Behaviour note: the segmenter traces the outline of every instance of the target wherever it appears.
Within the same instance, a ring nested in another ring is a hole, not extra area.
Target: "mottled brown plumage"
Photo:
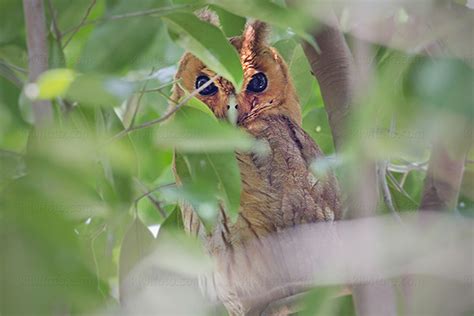
[[[223,78],[219,78],[214,82],[219,92],[210,96],[197,96],[212,109],[217,117],[225,118],[231,96],[236,97],[238,108],[238,125],[266,144],[267,149],[266,153],[237,153],[242,182],[241,203],[237,223],[231,223],[222,206],[219,218],[219,223],[211,235],[206,235],[197,216],[190,205],[182,205],[183,219],[186,228],[190,233],[201,237],[205,242],[210,254],[218,258],[225,254],[230,260],[217,260],[218,269],[214,277],[214,284],[219,296],[231,314],[239,315],[246,313],[255,307],[244,297],[245,289],[232,287],[232,278],[249,278],[248,286],[252,286],[252,282],[265,282],[264,258],[257,260],[258,253],[251,256],[245,252],[237,258],[232,257],[232,251],[245,249],[247,243],[296,225],[321,221],[331,221],[340,218],[340,208],[339,191],[336,179],[332,173],[318,179],[310,172],[310,164],[316,159],[324,157],[321,150],[301,127],[301,114],[299,102],[286,64],[275,49],[267,46],[265,41],[267,26],[258,20],[247,24],[242,36],[231,38],[230,41],[239,52],[244,73],[244,87],[238,95],[231,83]],[[216,74],[190,53],[186,53],[183,57],[175,78],[181,80],[181,84],[175,86],[173,98],[178,101],[184,94],[182,87],[190,92],[194,90],[196,78],[202,74],[212,77]],[[254,74],[262,71],[268,79],[268,85],[264,91],[257,93],[244,90]],[[248,275],[235,275],[236,270],[243,271],[242,267],[247,267]],[[210,17],[207,11],[204,16]]]

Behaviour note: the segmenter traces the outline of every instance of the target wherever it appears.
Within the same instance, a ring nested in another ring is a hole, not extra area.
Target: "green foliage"
[[[216,153],[214,154],[196,154],[176,155],[176,169],[178,176],[183,184],[180,189],[169,190],[170,195],[183,198],[194,206],[205,226],[208,231],[211,231],[216,221],[220,204],[223,203],[222,207],[228,212],[232,220],[236,219],[237,214],[240,201],[240,192],[241,188],[240,179],[240,175],[236,159],[232,153]]]
[[[163,19],[166,23],[172,32],[175,42],[185,49],[191,52],[200,59],[211,69],[220,74],[232,82],[236,89],[240,89],[243,79],[243,73],[239,57],[235,49],[227,40],[225,36],[219,28],[201,20],[191,13],[183,13],[179,12],[166,15]]]
[[[240,173],[234,151],[259,151],[258,142],[241,130],[215,118],[207,106],[193,97],[168,119],[162,119],[175,104],[169,100],[178,61],[184,51],[190,51],[212,69],[239,88],[244,80],[239,55],[226,38],[240,35],[248,18],[262,19],[273,26],[272,43],[287,62],[301,104],[303,127],[327,155],[335,153],[332,135],[321,93],[299,42],[301,38],[314,42],[307,32],[316,23],[306,12],[285,6],[284,1],[248,0],[197,1],[181,0],[58,0],[44,1],[45,7],[49,69],[34,83],[28,84],[28,51],[22,0],[1,0],[0,5],[0,204],[1,293],[0,314],[94,314],[118,303],[113,289],[120,288],[119,282],[153,249],[158,251],[162,265],[172,270],[197,274],[208,271],[209,264],[199,251],[199,245],[182,234],[183,224],[178,202],[184,202],[194,207],[208,231],[212,230],[221,207],[235,220],[239,210],[241,187]],[[362,105],[350,120],[348,148],[362,147],[366,158],[386,160],[392,168],[387,180],[397,212],[411,211],[417,208],[420,200],[425,172],[416,165],[426,166],[431,139],[438,135],[451,133],[460,118],[472,123],[472,96],[473,74],[470,66],[455,59],[432,60],[382,47],[374,47],[378,50],[373,63],[374,87],[357,101]],[[313,290],[304,302],[312,315],[353,315],[352,297],[333,298],[333,288]],[[50,100],[55,108],[54,122],[45,128],[35,127],[32,106],[35,99]],[[472,163],[464,176],[458,209],[462,215],[473,216]],[[215,10],[220,18],[222,30],[198,19],[193,12],[206,6]],[[154,238],[148,228],[153,225],[161,225],[158,238]],[[350,163],[350,152],[341,154],[342,164]],[[176,186],[173,163],[181,185]],[[164,122],[150,124],[160,117]]]

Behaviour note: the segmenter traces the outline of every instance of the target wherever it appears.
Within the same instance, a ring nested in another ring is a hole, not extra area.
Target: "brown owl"
[[[241,203],[237,222],[231,224],[222,206],[218,225],[210,236],[206,234],[197,216],[189,205],[182,205],[184,226],[192,234],[202,237],[211,255],[217,258],[223,253],[230,254],[231,260],[217,260],[218,268],[213,280],[219,298],[233,315],[240,315],[256,309],[255,303],[245,295],[249,287],[257,287],[267,282],[263,267],[264,259],[259,261],[258,254],[250,255],[240,251],[240,258],[232,257],[232,252],[245,248],[246,243],[300,224],[340,219],[341,210],[339,190],[335,177],[330,173],[322,178],[317,178],[310,172],[310,163],[323,157],[321,150],[301,127],[301,114],[299,101],[286,64],[275,48],[268,46],[266,40],[268,28],[264,22],[252,21],[247,24],[242,36],[230,38],[230,42],[239,53],[244,73],[244,85],[239,94],[228,80],[219,77],[197,96],[220,118],[226,118],[228,111],[237,110],[237,124],[256,138],[266,143],[269,149],[266,154],[248,153],[237,153],[242,182]],[[187,53],[182,57],[176,77],[182,84],[174,86],[173,99],[178,101],[184,94],[183,88],[191,92],[217,75],[191,53]],[[217,18],[207,10],[201,17],[214,24],[218,24]],[[235,280],[244,277],[250,281],[236,286]],[[286,290],[271,299],[294,294]],[[242,266],[247,267],[248,275],[237,275],[237,271],[243,271]]]

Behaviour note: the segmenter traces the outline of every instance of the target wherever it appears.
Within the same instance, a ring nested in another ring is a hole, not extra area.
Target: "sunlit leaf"
[[[57,97],[64,96],[68,90],[71,84],[75,80],[76,74],[71,69],[56,69],[48,71],[42,74],[39,78],[37,82],[38,94],[37,99],[51,99]]]

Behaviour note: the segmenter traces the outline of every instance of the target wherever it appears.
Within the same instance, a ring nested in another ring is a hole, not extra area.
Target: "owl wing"
[[[266,154],[260,154],[241,155],[240,160],[247,162],[241,165],[241,170],[245,191],[250,192],[254,191],[261,196],[259,192],[264,191],[269,203],[259,203],[260,208],[265,204],[272,205],[272,209],[267,211],[279,229],[299,224],[327,220],[340,219],[341,212],[339,187],[333,172],[329,171],[324,175],[315,176],[311,169],[311,164],[319,159],[324,159],[323,153],[311,137],[299,126],[286,116],[281,115],[261,116],[246,126],[247,130],[258,139],[267,144],[268,149]],[[246,209],[244,200],[242,211],[251,219],[253,215],[261,211],[253,209]],[[278,201],[276,208],[274,200]]]

